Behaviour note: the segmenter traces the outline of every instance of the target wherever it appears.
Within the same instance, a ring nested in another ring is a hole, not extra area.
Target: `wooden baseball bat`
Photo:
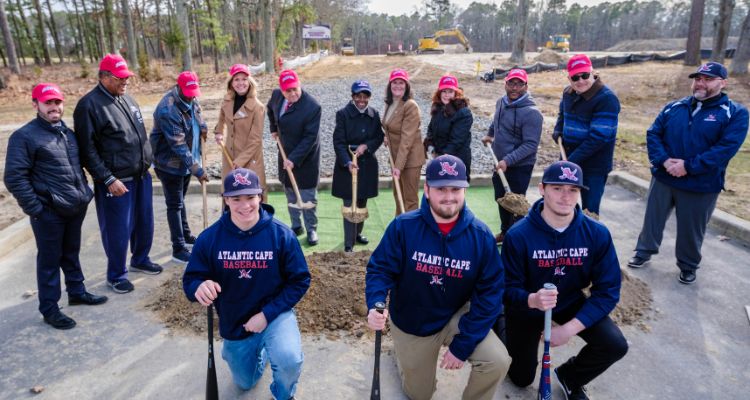
[[[552,309],[545,310],[544,329],[544,351],[538,394],[538,400],[552,400],[551,379],[550,371],[551,365],[550,349],[551,327],[551,319]],[[551,283],[544,283],[544,289],[549,290],[555,290],[556,286]]]
[[[375,344],[375,352],[374,367],[371,394],[370,400],[380,400],[380,383],[379,379],[380,375],[380,364],[381,342],[382,330],[376,331]],[[385,304],[382,302],[376,302],[375,305],[375,310],[382,314],[385,308]]]

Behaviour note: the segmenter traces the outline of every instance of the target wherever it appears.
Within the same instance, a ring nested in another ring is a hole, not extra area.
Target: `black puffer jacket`
[[[7,188],[14,196],[25,213],[31,216],[40,214],[45,206],[64,216],[75,215],[85,209],[93,196],[93,192],[88,185],[79,160],[79,149],[74,133],[63,124],[58,127],[54,127],[42,118],[38,117],[13,133],[9,139],[4,176],[4,181]]]
[[[129,95],[114,97],[100,84],[79,100],[74,112],[74,128],[81,150],[82,163],[96,181],[109,185],[114,179],[143,176],[148,170],[153,160],[151,147],[139,107]]]
[[[434,146],[437,155],[448,154],[453,155],[461,159],[467,167],[467,171],[470,171],[471,165],[471,129],[473,122],[473,116],[469,108],[466,99],[453,99],[449,104],[445,105],[441,104],[433,105],[432,112],[432,117],[428,126],[427,134],[425,140],[425,148],[430,144]]]

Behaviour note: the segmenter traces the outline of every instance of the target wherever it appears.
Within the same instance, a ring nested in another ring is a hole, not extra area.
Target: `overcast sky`
[[[421,7],[423,0],[371,0],[369,4],[369,11],[376,13],[384,13],[394,15],[410,14],[417,8]],[[501,4],[502,0],[451,0],[451,3],[459,6],[460,8],[465,9],[471,2],[476,1],[480,3],[490,3]],[[606,0],[569,0],[565,3],[569,6],[570,4],[577,3],[581,5],[595,5],[603,2]],[[611,0],[611,2],[615,2],[618,0]]]

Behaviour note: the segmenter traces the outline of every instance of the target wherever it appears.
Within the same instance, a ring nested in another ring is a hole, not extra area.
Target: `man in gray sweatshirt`
[[[524,195],[528,188],[533,168],[536,160],[536,156],[542,130],[543,117],[532,97],[528,92],[528,75],[523,69],[512,69],[505,78],[505,87],[506,95],[499,99],[496,104],[496,110],[486,136],[482,140],[483,144],[492,143],[492,150],[499,161],[495,168],[503,171],[508,181],[511,192]],[[524,216],[516,216],[498,205],[501,222],[501,232],[495,236],[497,244],[502,243],[505,233],[515,222]],[[496,198],[500,198],[506,195],[497,171],[493,175],[493,184]]]

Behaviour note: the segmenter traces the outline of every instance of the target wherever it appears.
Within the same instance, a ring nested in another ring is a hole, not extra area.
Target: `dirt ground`
[[[337,252],[317,253],[307,256],[308,265],[312,276],[310,288],[296,308],[300,329],[305,334],[322,334],[331,339],[354,340],[371,333],[366,325],[367,309],[365,303],[365,268],[370,256],[369,250],[350,253]],[[172,270],[172,274],[158,290],[152,292],[146,302],[146,308],[154,311],[159,319],[175,333],[205,335],[207,326],[204,307],[196,303],[190,303],[184,296],[181,280],[181,271]],[[612,319],[620,326],[635,326],[645,332],[650,330],[648,322],[654,315],[652,306],[653,300],[650,287],[644,282],[623,270],[623,278],[620,302],[611,315]],[[218,332],[218,318],[215,318],[215,331]]]

